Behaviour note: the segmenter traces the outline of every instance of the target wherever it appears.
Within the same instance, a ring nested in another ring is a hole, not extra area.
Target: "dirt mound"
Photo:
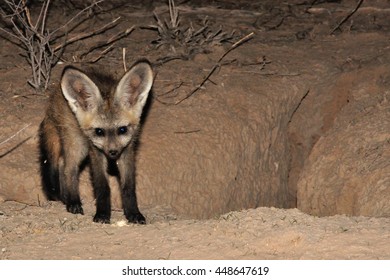
[[[387,67],[375,67],[342,75],[339,80],[344,82],[344,86],[332,89],[339,95],[348,87],[348,103],[338,115],[332,128],[319,139],[306,162],[299,179],[297,187],[298,191],[298,208],[307,213],[322,216],[334,215],[340,213],[357,216],[390,217],[390,166],[389,162],[390,154],[390,138],[389,134],[390,120],[390,95],[387,89],[390,83],[390,76]]]

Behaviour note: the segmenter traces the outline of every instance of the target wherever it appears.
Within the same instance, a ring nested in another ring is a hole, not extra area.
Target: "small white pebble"
[[[116,226],[121,227],[128,225],[126,224],[128,223],[124,220],[123,220],[116,222]]]

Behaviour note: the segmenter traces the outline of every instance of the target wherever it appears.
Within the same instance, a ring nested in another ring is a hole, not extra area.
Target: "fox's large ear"
[[[101,99],[100,91],[96,85],[87,75],[80,71],[71,67],[69,67],[64,70],[61,81],[61,86],[62,92],[65,98],[68,102],[71,109],[76,114],[82,110],[86,112],[90,112],[96,108]]]
[[[148,62],[143,61],[136,64],[122,77],[117,86],[115,93],[115,101],[122,106],[129,110],[133,111],[133,112],[138,119],[141,115],[142,111],[147,99],[148,95],[153,83],[153,72],[151,67]]]

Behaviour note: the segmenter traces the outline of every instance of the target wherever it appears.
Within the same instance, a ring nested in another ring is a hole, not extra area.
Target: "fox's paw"
[[[84,215],[83,209],[80,203],[75,203],[73,204],[68,204],[66,207],[68,212],[75,214],[79,214]]]
[[[146,220],[144,216],[139,212],[137,213],[131,213],[126,215],[127,220],[131,223],[140,224],[146,224]]]
[[[76,203],[74,204],[70,204],[66,205],[66,210],[71,213],[74,214],[79,214],[84,215],[84,211],[82,206],[80,205],[82,204]]]
[[[96,213],[93,219],[93,222],[98,223],[106,224],[110,224],[110,215]]]

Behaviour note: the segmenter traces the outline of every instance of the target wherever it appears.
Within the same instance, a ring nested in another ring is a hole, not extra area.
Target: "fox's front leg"
[[[136,195],[135,184],[135,165],[134,152],[130,146],[125,149],[117,163],[118,168],[120,177],[119,176],[119,181],[121,189],[122,205],[123,203],[124,214],[128,221],[132,223],[145,224],[146,222],[145,217],[141,213],[138,208]]]
[[[61,199],[66,206],[67,211],[74,214],[84,214],[80,198],[79,189],[79,168],[78,163],[75,163],[68,159],[66,161],[62,156],[59,160],[59,169],[60,193]]]
[[[111,212],[110,189],[108,181],[106,172],[107,168],[107,160],[105,156],[99,152],[93,149],[90,154],[90,169],[93,188],[96,201],[96,213],[93,219],[93,222],[110,224]]]

